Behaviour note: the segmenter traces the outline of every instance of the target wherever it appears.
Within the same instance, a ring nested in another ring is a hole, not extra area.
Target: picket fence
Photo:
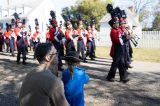
[[[139,43],[137,47],[140,48],[160,48],[160,31],[142,31],[142,35],[140,41],[139,39]]]
[[[160,48],[160,31],[142,31],[142,35],[140,35],[140,40],[138,42],[138,46],[135,47],[138,48]],[[102,33],[98,32],[99,36],[100,34],[100,39],[101,40],[97,41],[97,46],[105,46],[110,47],[111,45],[110,37],[109,35],[108,37],[106,33]],[[136,46],[131,46],[134,47]]]

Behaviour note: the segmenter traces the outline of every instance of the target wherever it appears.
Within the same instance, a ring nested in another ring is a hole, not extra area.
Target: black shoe
[[[126,80],[120,80],[121,82],[126,83],[130,80],[128,79],[124,79]]]
[[[91,60],[96,60],[93,58],[91,58]]]
[[[97,58],[98,57],[94,55],[93,58]]]
[[[23,65],[26,65],[26,62],[22,62]]]
[[[129,63],[128,68],[133,68],[133,65],[132,67]]]
[[[113,78],[109,79],[107,77],[106,80],[110,82],[114,82],[114,79]]]
[[[79,55],[79,59],[83,60],[84,59],[80,56]]]
[[[13,57],[15,57],[15,54],[12,54]]]
[[[85,63],[87,63],[87,61],[85,60],[82,61]]]

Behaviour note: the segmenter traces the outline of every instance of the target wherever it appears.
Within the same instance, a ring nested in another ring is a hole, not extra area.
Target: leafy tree
[[[160,13],[157,13],[152,25],[152,29],[156,31],[160,31]]]
[[[142,25],[143,28],[144,26],[144,30],[147,26],[148,23],[149,25],[149,21],[147,21],[149,18],[149,16],[153,15],[150,9],[149,11],[148,8],[153,7],[154,2],[151,1],[153,0],[132,0],[134,4],[134,12],[138,14],[139,14],[139,21]]]
[[[155,20],[154,18],[152,25],[152,30],[160,31],[160,0],[159,2],[155,8],[156,11],[154,15],[155,16]]]
[[[140,13],[141,12],[150,6],[152,6],[150,5],[154,2],[151,0],[130,0],[133,1],[135,5],[134,4],[134,9],[135,13]]]
[[[74,18],[78,12],[79,13],[80,13],[82,17],[83,20],[88,20],[90,22],[92,18],[94,18],[96,22],[96,27],[99,31],[99,25],[100,27],[99,22],[101,18],[102,20],[102,18],[106,13],[106,6],[108,2],[111,2],[111,0],[81,0],[78,4],[78,5],[70,7],[71,8],[64,8],[62,11],[62,15],[66,14],[66,10],[70,11],[70,12]]]

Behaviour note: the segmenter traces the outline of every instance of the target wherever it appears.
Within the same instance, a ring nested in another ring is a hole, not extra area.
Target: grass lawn
[[[137,48],[133,48],[133,59],[136,60],[145,61],[156,62],[160,62],[160,49],[147,49]],[[99,58],[100,57],[110,58],[109,54],[110,52],[110,48],[106,47],[97,47],[96,50],[96,54]]]

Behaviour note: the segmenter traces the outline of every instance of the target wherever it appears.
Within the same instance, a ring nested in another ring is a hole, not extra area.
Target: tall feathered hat
[[[49,21],[51,25],[56,24],[57,24],[56,15],[55,11],[52,11],[51,9],[50,13],[51,19],[49,19]]]
[[[38,29],[39,27],[39,23],[37,18],[35,18],[35,29]]]
[[[112,5],[113,4],[108,4],[106,7],[107,12],[110,13],[112,19],[108,22],[111,27],[113,24],[120,23],[118,22],[124,23],[124,19],[128,18],[127,17],[127,16],[124,10],[122,10],[118,7],[117,7],[114,9]],[[119,22],[119,20],[120,20],[120,21]]]
[[[19,19],[19,15],[15,12],[13,15],[16,21],[16,23],[21,23],[22,22],[20,18]]]
[[[87,31],[90,26],[91,29],[90,22],[89,24],[88,20],[84,20],[84,24],[85,24]]]
[[[16,23],[15,21],[16,20],[12,18],[11,20],[11,24],[12,28],[14,28]]]
[[[23,26],[24,25],[26,24],[26,20],[24,18],[22,21]]]
[[[83,24],[82,17],[80,13],[77,13],[76,16],[78,25],[82,25]]]
[[[73,19],[72,21],[73,16],[71,14],[69,10],[68,9],[64,15],[63,13],[63,18],[65,21],[65,27],[67,27],[73,23]]]
[[[91,20],[91,25],[95,25],[96,21],[95,22],[95,17],[92,17]]]
[[[7,31],[11,28],[11,24],[6,23],[6,31]]]

